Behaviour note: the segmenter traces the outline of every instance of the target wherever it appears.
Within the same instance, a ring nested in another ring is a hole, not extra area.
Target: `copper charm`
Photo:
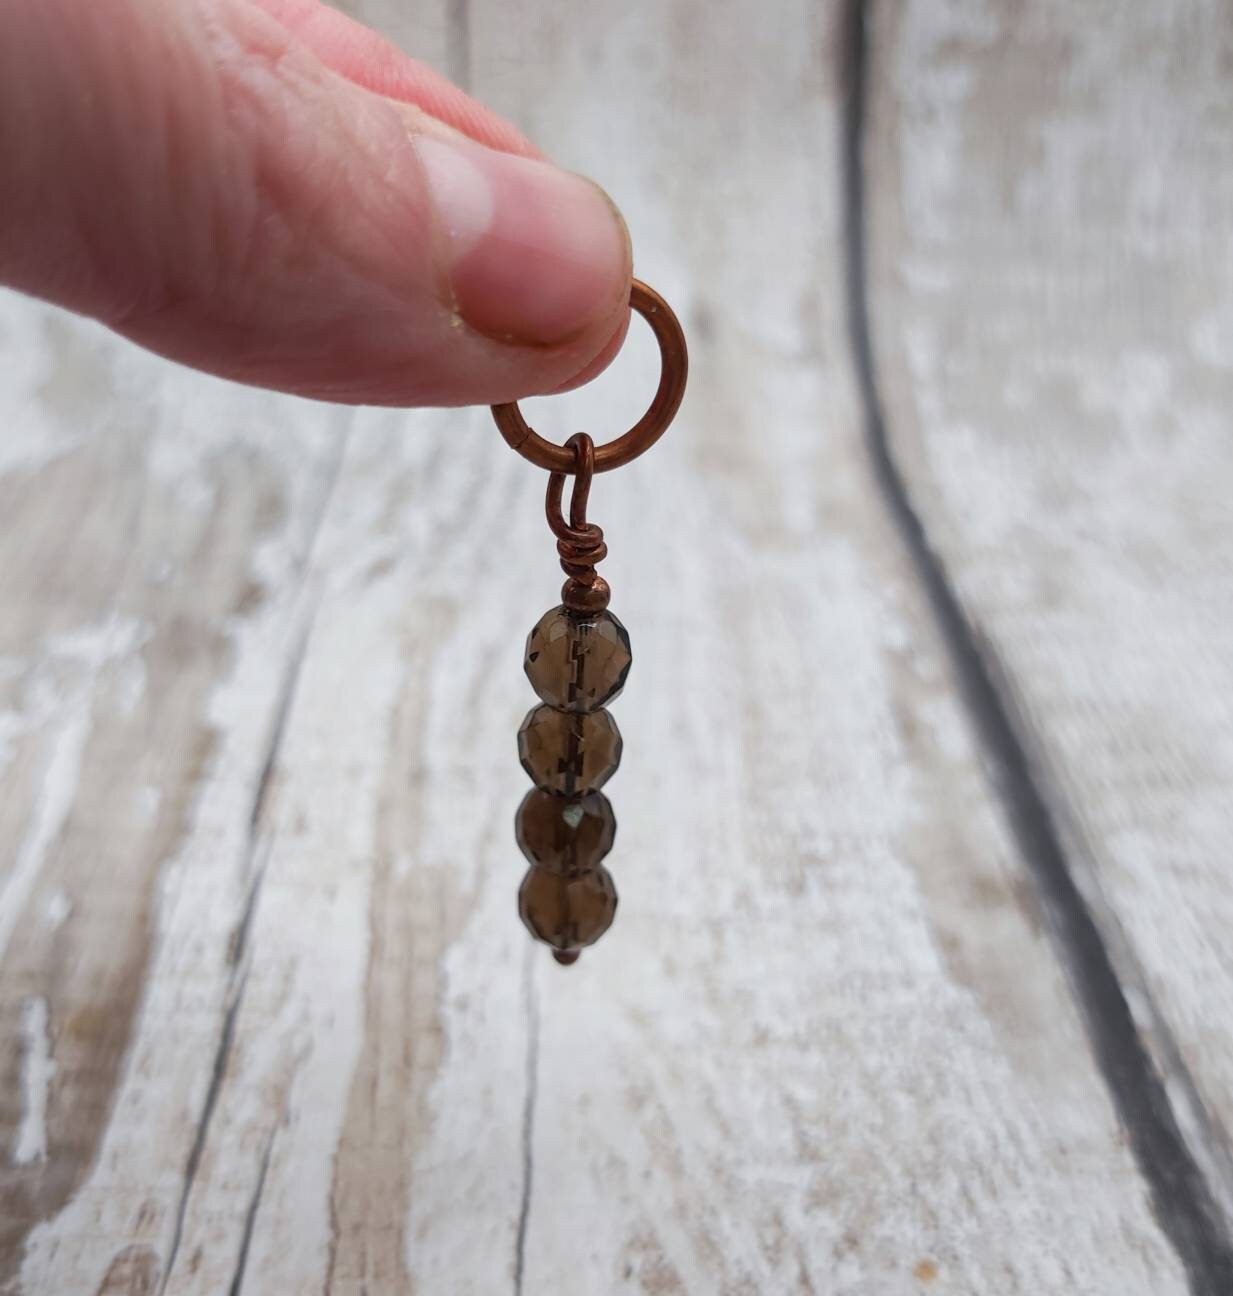
[[[660,345],[662,372],[655,398],[644,417],[624,435],[597,449],[589,435],[578,432],[562,447],[543,440],[524,422],[516,403],[491,407],[498,427],[508,443],[530,461],[549,470],[545,509],[565,576],[561,604],[544,615],[528,636],[524,666],[542,705],[532,709],[519,731],[519,758],[535,786],[518,807],[515,837],[530,866],[519,890],[519,913],[532,935],[551,946],[555,959],[564,966],[576,962],[582,948],[595,942],[611,926],[617,906],[616,886],[603,863],[615,840],[616,822],[610,802],[599,788],[618,767],[622,749],[619,731],[605,708],[622,690],[633,659],[625,626],[608,610],[611,589],[595,567],[607,554],[602,528],[586,519],[593,474],[628,463],[649,448],[666,430],[683,397],[687,371],[687,352],[681,327],[664,300],[636,280],[631,291],[631,307],[648,320]],[[574,475],[567,522],[562,506],[565,478]]]

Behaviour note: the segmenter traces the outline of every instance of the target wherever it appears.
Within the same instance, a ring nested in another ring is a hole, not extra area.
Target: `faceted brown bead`
[[[592,944],[606,931],[613,921],[618,901],[614,883],[607,870],[600,866],[569,877],[540,867],[532,867],[524,878],[519,891],[519,911],[524,923],[534,936],[557,950],[570,951]]]
[[[534,788],[523,800],[516,814],[516,839],[524,854],[531,863],[564,875],[582,872],[596,866],[612,848],[617,824],[611,805],[602,793],[592,792],[580,797],[568,798]]]
[[[620,761],[622,742],[617,726],[608,712],[602,709],[585,714],[562,712],[542,703],[528,714],[518,732],[518,752],[523,767],[537,787],[570,798],[601,787],[616,769]]]
[[[530,633],[526,646],[525,671],[538,696],[551,707],[564,711],[584,713],[598,709],[617,696],[624,685],[632,659],[629,637],[620,621],[608,611],[589,614],[577,613],[560,606],[545,614]]]

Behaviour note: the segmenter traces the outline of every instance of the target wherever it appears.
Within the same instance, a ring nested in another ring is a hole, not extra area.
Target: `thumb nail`
[[[601,323],[608,324],[628,299],[631,254],[624,223],[602,190],[588,181],[545,162],[495,151],[467,140],[420,135],[416,142],[436,214],[441,249],[457,312],[468,325],[485,335],[518,344],[549,345],[562,343]]]

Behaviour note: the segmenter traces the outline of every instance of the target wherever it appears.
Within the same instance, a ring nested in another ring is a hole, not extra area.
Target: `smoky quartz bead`
[[[611,804],[602,793],[592,792],[580,797],[568,798],[534,788],[523,800],[516,814],[516,839],[526,858],[534,865],[565,875],[582,872],[598,865],[611,849],[615,837],[616,823]]]
[[[632,661],[629,637],[620,621],[607,610],[590,615],[574,612],[560,605],[543,616],[528,636],[525,660],[526,674],[539,697],[552,708],[573,713],[593,712],[617,696],[623,687]]]
[[[559,951],[572,951],[594,943],[612,924],[618,902],[614,882],[605,868],[599,866],[569,877],[542,867],[532,867],[524,878],[519,891],[519,913],[524,923],[534,936]]]
[[[562,712],[542,703],[528,714],[518,732],[518,751],[522,766],[538,788],[568,797],[578,796],[600,788],[618,767],[622,748],[621,736],[612,717],[603,709],[587,713]]]

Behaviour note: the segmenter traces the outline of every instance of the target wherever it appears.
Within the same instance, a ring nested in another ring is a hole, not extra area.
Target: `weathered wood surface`
[[[1064,849],[1100,927],[1193,1149],[1227,1215],[1233,1206],[1233,1161],[1225,1132],[1233,1118],[1233,958],[1229,847],[1233,831],[1233,533],[1233,34],[1224,5],[1196,3],[1151,7],[973,4],[947,8],[924,1],[879,10],[869,157],[877,199],[873,210],[876,342],[893,440],[929,532],[1018,705],[1017,728],[1065,836]]]
[[[565,162],[596,174],[627,211],[642,273],[679,307],[692,343],[693,384],[678,426],[646,461],[596,485],[593,508],[614,548],[606,569],[635,644],[635,671],[617,707],[627,754],[611,794],[622,825],[613,862],[623,906],[608,938],[568,972],[529,946],[513,912],[520,867],[509,824],[523,784],[511,736],[531,697],[519,668],[521,636],[556,590],[538,474],[506,451],[482,413],[349,413],[240,390],[177,370],[35,303],[3,298],[0,342],[16,376],[0,393],[0,607],[0,848],[3,1218],[0,1282],[14,1293],[490,1293],[494,1292],[1179,1293],[1188,1289],[1175,1228],[1159,1225],[1036,898],[1036,878],[1006,827],[928,600],[870,465],[845,303],[843,26],[840,13],[809,4],[667,3],[575,7],[476,0],[408,16],[392,5],[359,12],[459,76]],[[533,407],[544,432],[606,428],[636,410],[653,364],[642,337],[594,390]],[[877,168],[870,201],[901,201]],[[940,415],[920,440],[960,435]],[[1181,981],[1162,1014],[1189,1012]],[[1091,643],[1078,615],[1057,631]],[[876,150],[895,158],[896,123]],[[492,533],[509,556],[494,570]]]

